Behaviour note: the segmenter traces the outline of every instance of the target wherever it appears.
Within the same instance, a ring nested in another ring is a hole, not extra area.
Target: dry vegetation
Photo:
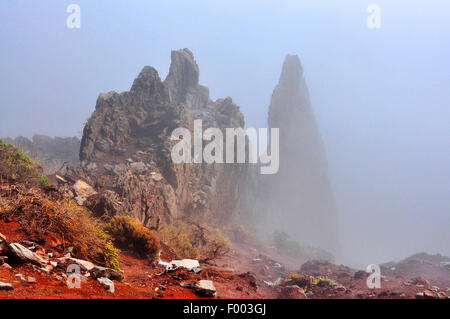
[[[19,197],[15,204],[6,215],[18,219],[22,230],[27,233],[30,239],[39,242],[43,242],[55,240],[61,242],[64,248],[71,246],[73,250],[72,254],[76,257],[82,259],[88,259],[100,264],[106,265],[114,268],[118,268],[117,260],[118,256],[118,251],[112,246],[108,237],[103,234],[98,223],[85,208],[77,205],[74,201],[65,199],[56,202],[45,197],[40,194],[34,194]]]
[[[158,254],[158,253],[161,248],[157,234],[153,231],[145,227],[143,224],[129,216],[114,216],[111,220],[105,227],[106,232],[112,236],[117,244],[122,247],[131,247],[142,257],[154,259]]]
[[[207,262],[227,254],[230,250],[230,244],[228,239],[223,235],[221,231],[215,228],[190,221],[177,220],[171,224],[164,225],[159,233],[162,241],[173,249],[180,258],[189,258],[198,259],[203,262]]]

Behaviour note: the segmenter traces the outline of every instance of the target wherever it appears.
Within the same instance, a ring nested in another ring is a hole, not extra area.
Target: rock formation
[[[157,228],[161,222],[169,222],[174,218],[185,216],[210,217],[216,220],[222,220],[230,218],[237,212],[239,204],[239,188],[244,177],[245,166],[221,164],[174,164],[171,159],[171,148],[176,143],[169,138],[175,128],[182,127],[192,129],[194,119],[203,119],[203,130],[210,126],[219,127],[244,127],[244,118],[238,107],[229,98],[212,101],[209,96],[209,89],[199,84],[199,69],[191,52],[187,49],[172,52],[170,71],[163,83],[156,70],[148,66],[144,67],[128,92],[100,94],[94,112],[85,126],[81,143],[80,158],[84,167],[96,181],[96,188],[108,190],[97,196],[92,206],[109,214],[125,214],[135,217],[149,227]]]
[[[275,175],[266,177],[265,185],[267,193],[265,203],[271,217],[270,224],[279,230],[285,231],[305,245],[311,245],[327,249],[332,252],[337,252],[337,210],[335,206],[328,178],[326,156],[323,144],[309,98],[309,93],[304,77],[301,62],[297,56],[288,55],[285,60],[279,82],[273,93],[269,110],[268,123],[270,128],[280,128],[280,165],[279,172]]]

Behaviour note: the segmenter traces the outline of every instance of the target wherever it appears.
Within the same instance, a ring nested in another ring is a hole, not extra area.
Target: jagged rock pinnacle
[[[169,73],[165,81],[166,86],[170,89],[172,96],[176,102],[184,103],[189,89],[196,89],[199,83],[199,68],[190,49],[184,49],[171,52],[171,63]]]

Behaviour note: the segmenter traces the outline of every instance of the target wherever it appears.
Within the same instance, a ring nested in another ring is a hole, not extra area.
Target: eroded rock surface
[[[210,127],[226,128],[231,127],[244,127],[244,117],[237,105],[229,98],[212,101],[209,96],[209,89],[199,84],[199,69],[192,53],[187,49],[172,52],[172,60],[168,76],[163,83],[154,67],[146,66],[134,81],[130,91],[120,93],[112,92],[101,94],[98,98],[95,110],[85,126],[81,143],[80,158],[84,169],[95,182],[96,189],[105,189],[84,204],[98,214],[119,215],[129,215],[144,223],[148,227],[157,229],[161,223],[170,222],[175,218],[185,215],[194,215],[199,218],[207,216],[220,220],[228,219],[239,213],[240,201],[247,168],[243,165],[216,164],[212,165],[200,164],[173,164],[171,157],[171,149],[176,142],[170,139],[173,129],[180,127],[193,131],[193,121],[197,119],[203,120],[203,129]]]

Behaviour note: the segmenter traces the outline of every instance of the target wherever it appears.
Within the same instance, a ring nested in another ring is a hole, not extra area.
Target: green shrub
[[[38,183],[43,186],[47,186],[51,183],[50,182],[47,176],[41,173],[38,173],[37,178],[36,178]]]
[[[298,243],[290,239],[289,235],[287,233],[283,232],[278,232],[278,231],[274,233],[273,238],[273,242],[279,253],[293,257],[298,257],[302,255],[303,254],[303,250],[302,246]]]
[[[106,232],[99,228],[97,230],[97,234],[100,239],[105,243],[104,252],[106,266],[113,269],[121,271],[119,261],[121,251],[117,248],[114,245],[110,237]]]
[[[23,182],[35,182],[35,180],[40,168],[33,163],[33,161],[22,152],[14,146],[6,143],[0,140],[0,177],[8,179],[16,179]]]
[[[333,280],[329,278],[326,276],[321,276],[317,278],[312,282],[316,285],[321,286],[329,286],[334,287],[332,286],[337,286],[337,283]]]

